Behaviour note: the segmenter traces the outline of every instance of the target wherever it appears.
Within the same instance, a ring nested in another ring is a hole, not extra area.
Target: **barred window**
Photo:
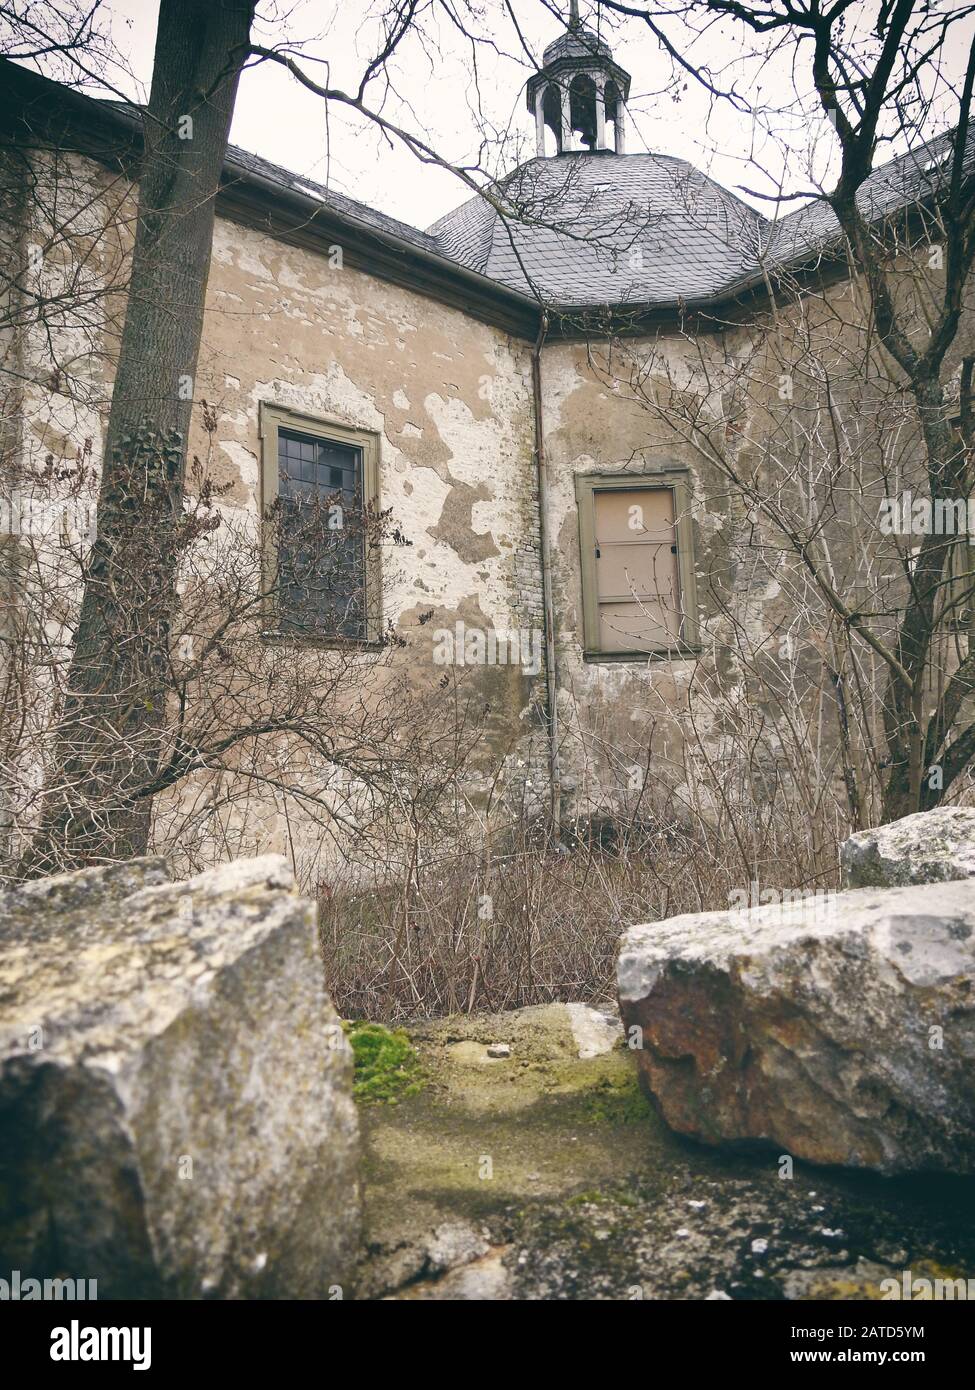
[[[275,624],[280,634],[322,640],[369,642],[377,637],[379,588],[374,544],[370,544],[370,521],[375,519],[377,441],[373,435],[267,407],[262,411],[266,573],[273,600]]]

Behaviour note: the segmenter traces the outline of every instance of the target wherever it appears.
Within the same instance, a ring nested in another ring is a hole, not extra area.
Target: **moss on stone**
[[[353,1052],[355,1064],[354,1093],[356,1100],[363,1104],[394,1104],[419,1092],[425,1083],[425,1077],[417,1054],[404,1030],[390,1030],[379,1024],[363,1021],[345,1021],[343,1025]]]
[[[465,1227],[487,1242],[506,1274],[510,1298],[527,1299],[705,1298],[715,1292],[737,1299],[807,1298],[807,1286],[822,1280],[828,1298],[847,1298],[854,1286],[869,1298],[880,1277],[908,1265],[915,1250],[941,1259],[943,1268],[964,1268],[975,1245],[959,1213],[970,1210],[970,1184],[945,1194],[944,1183],[912,1185],[797,1166],[794,1182],[781,1180],[776,1153],[713,1150],[671,1134],[639,1086],[632,1052],[620,1048],[583,1060],[563,1006],[551,1005],[492,1015],[453,1017],[410,1026],[426,1086],[397,1106],[373,1105],[362,1110],[366,1259],[356,1297],[428,1296],[437,1286],[441,1271],[429,1253],[444,1225]],[[487,1055],[492,1042],[508,1044],[511,1056],[497,1061]],[[878,1275],[862,1270],[864,1261],[877,1263]]]
[[[650,1107],[649,1103],[641,1090],[635,1071],[628,1071],[621,1074],[602,1076],[584,1096],[583,1107],[585,1117],[591,1123],[613,1126],[635,1124],[647,1125]]]

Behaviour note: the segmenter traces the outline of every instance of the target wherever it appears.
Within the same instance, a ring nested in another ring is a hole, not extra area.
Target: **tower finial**
[[[570,0],[570,6],[569,27],[578,27],[580,23],[578,5],[578,0]]]

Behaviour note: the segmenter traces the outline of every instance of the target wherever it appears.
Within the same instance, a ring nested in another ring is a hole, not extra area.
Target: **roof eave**
[[[409,289],[425,291],[448,305],[461,308],[481,320],[519,336],[532,337],[537,331],[540,308],[537,300],[447,258],[380,229],[295,188],[288,188],[228,160],[225,166],[225,181],[218,196],[218,210],[229,220],[261,230],[290,244],[326,251],[334,244],[341,245],[343,263]],[[342,233],[354,234],[344,241]]]
[[[242,225],[251,225],[289,243],[318,250],[338,242],[343,247],[343,263],[405,287],[423,291],[441,301],[518,337],[535,338],[540,311],[537,301],[530,296],[324,202],[298,188],[281,184],[227,156],[217,200],[218,214]],[[7,60],[0,59],[3,80],[0,98],[0,123],[18,137],[34,137],[92,158],[113,170],[123,169],[135,179],[142,146],[142,123],[124,110],[64,86]]]
[[[297,187],[282,184],[228,157],[224,167],[224,180],[218,194],[218,211],[228,219],[263,230],[280,240],[320,251],[337,242],[343,247],[343,262],[403,287],[426,294],[517,337],[535,339],[543,306],[547,307],[554,335],[570,338],[584,335],[573,328],[573,322],[625,324],[627,331],[682,324],[691,316],[717,324],[732,320],[769,293],[766,272],[760,267],[709,295],[692,299],[543,305],[541,300],[323,201]],[[47,79],[8,60],[0,59],[0,72],[5,78],[0,95],[0,122],[17,132],[37,135],[134,176],[142,142],[141,123],[128,112]],[[808,248],[766,268],[773,279],[788,273],[806,284],[836,279],[848,270],[839,228],[834,241]],[[873,225],[881,225],[896,216],[920,212],[935,200],[936,189],[930,194],[882,214]],[[352,233],[347,245],[342,239],[342,232]]]

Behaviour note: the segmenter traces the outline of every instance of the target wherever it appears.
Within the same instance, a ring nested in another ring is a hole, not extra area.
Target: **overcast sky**
[[[421,164],[400,146],[390,147],[375,128],[323,102],[276,64],[264,63],[242,75],[231,139],[234,143],[421,228],[469,196],[455,176]],[[385,93],[384,115],[419,134],[454,162],[476,162],[483,134],[491,140],[480,160],[497,173],[534,154],[534,127],[522,90],[532,68],[502,0],[484,0],[480,32],[487,41],[477,45],[478,82],[473,82],[471,47],[432,7],[426,12],[427,39],[411,38],[403,47],[394,69],[395,90]],[[642,22],[601,15],[599,5],[582,0],[583,19],[613,45],[615,58],[632,76],[627,148],[682,156],[740,194],[743,186],[767,192],[782,171],[782,145],[792,151],[793,163],[786,182],[790,191],[809,186],[807,148],[814,147],[813,175],[828,180],[836,138],[823,119],[774,121],[784,139],[773,146],[753,120],[721,102],[716,109],[692,79],[676,101],[668,90],[672,64]],[[269,46],[287,40],[302,46],[302,62],[317,80],[354,90],[364,65],[377,49],[371,0],[262,0],[255,38]],[[758,69],[741,65],[740,30],[725,24],[698,40],[694,53],[741,82],[751,101],[776,109],[792,95],[789,65],[781,58]],[[157,5],[154,0],[108,0],[114,41],[131,66],[134,82],[123,82],[135,97],[146,98],[151,74]],[[512,0],[521,36],[536,56],[561,30],[557,15],[569,9],[555,0]],[[968,36],[958,33],[948,56],[952,67],[963,71]]]

